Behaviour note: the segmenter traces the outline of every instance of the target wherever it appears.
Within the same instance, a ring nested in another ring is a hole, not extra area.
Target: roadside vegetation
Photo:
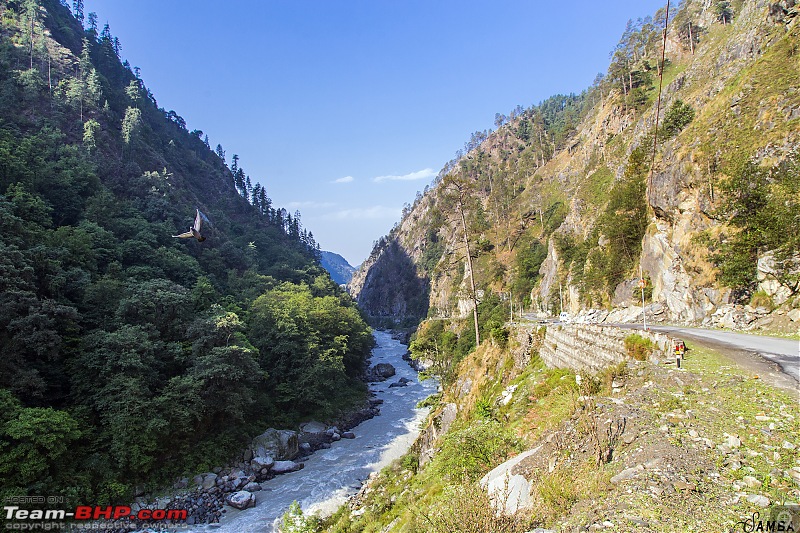
[[[418,446],[367,483],[358,496],[332,516],[319,522],[309,518],[307,532],[380,532],[390,525],[395,532],[468,532],[529,531],[538,526],[562,531],[595,525],[623,532],[641,531],[642,526],[654,531],[719,531],[770,507],[800,500],[800,421],[793,396],[769,385],[715,351],[689,343],[683,370],[633,359],[594,375],[545,367],[535,355],[527,366],[515,370],[511,353],[494,347],[482,347],[462,362],[454,384],[441,400],[459,405],[459,417],[437,444],[433,460],[420,466]],[[512,515],[498,516],[479,479],[497,465],[520,452],[541,446],[540,450],[515,469],[532,481],[531,506]],[[486,375],[486,368],[506,368],[504,373]],[[469,393],[463,386],[472,379]],[[434,415],[428,424],[438,424]]]

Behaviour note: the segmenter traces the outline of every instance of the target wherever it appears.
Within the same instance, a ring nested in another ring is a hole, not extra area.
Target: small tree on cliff
[[[475,198],[470,188],[470,181],[464,164],[460,170],[446,175],[442,182],[443,198],[444,206],[446,210],[454,208],[458,213],[461,224],[466,252],[466,258],[470,281],[470,298],[473,304],[473,312],[476,346],[480,346],[480,337],[478,315],[478,304],[470,244],[470,237],[465,212],[473,205]]]

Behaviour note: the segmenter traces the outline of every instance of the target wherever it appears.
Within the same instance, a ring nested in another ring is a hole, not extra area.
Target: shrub
[[[305,516],[298,502],[294,501],[288,510],[284,513],[279,529],[280,533],[313,533],[318,531],[319,520],[314,516]]]
[[[750,301],[750,305],[755,308],[756,307],[764,307],[771,311],[776,307],[773,300],[764,290],[759,290],[753,294]]]
[[[655,347],[654,343],[649,339],[634,333],[629,335],[624,339],[624,343],[627,354],[636,360],[643,361],[647,360]]]
[[[464,480],[475,481],[506,458],[511,453],[518,450],[518,440],[508,428],[495,421],[489,420],[480,420],[466,427],[450,431],[444,436],[441,449],[434,460],[434,471],[443,478],[456,482]]]
[[[665,140],[675,136],[687,126],[695,118],[695,111],[692,107],[681,100],[677,99],[670,108],[665,115],[660,137]]]
[[[418,531],[428,531],[432,533],[494,533],[498,532],[513,533],[522,533],[532,529],[533,524],[529,517],[523,512],[510,515],[498,515],[493,507],[489,497],[482,489],[474,484],[448,487],[437,502],[427,510],[420,512],[420,522]]]

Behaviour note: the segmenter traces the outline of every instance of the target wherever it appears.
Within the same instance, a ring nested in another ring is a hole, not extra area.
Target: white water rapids
[[[380,415],[364,422],[352,429],[357,438],[351,440],[345,439],[332,443],[332,448],[317,451],[304,461],[305,468],[297,472],[278,476],[261,484],[263,490],[255,493],[257,500],[256,508],[239,511],[226,506],[227,512],[220,524],[193,527],[190,531],[201,532],[244,533],[269,533],[274,531],[277,523],[294,500],[298,501],[305,513],[316,512],[325,515],[331,514],[351,496],[356,493],[365,479],[405,453],[418,435],[421,422],[427,414],[427,409],[416,409],[418,402],[436,391],[437,383],[433,380],[419,381],[416,373],[402,357],[407,348],[388,333],[377,331],[373,333],[377,343],[372,353],[371,364],[390,363],[396,368],[396,375],[384,382],[372,384],[371,389],[377,392],[376,397],[384,400]],[[403,377],[411,380],[406,387],[388,387]]]

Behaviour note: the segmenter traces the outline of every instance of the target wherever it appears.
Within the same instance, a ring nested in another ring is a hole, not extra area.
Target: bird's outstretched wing
[[[196,217],[195,219],[193,228],[198,232],[200,232],[202,225],[204,217],[205,218],[204,214],[203,216],[199,210],[200,209],[196,209]]]
[[[190,231],[177,235],[173,235],[173,237],[178,238],[190,238],[194,237],[193,233]]]

